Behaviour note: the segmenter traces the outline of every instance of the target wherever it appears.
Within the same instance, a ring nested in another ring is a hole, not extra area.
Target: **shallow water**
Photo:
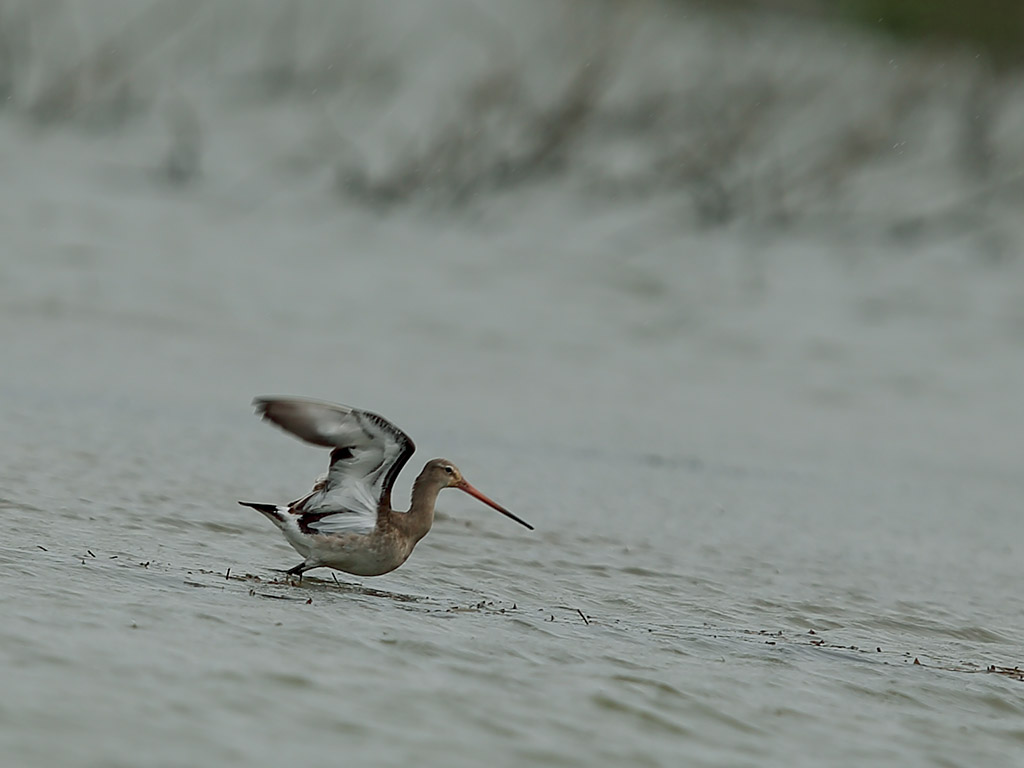
[[[949,377],[921,375],[920,394],[894,394],[885,362],[853,363],[884,354],[871,326],[852,315],[833,342],[846,350],[818,358],[793,356],[793,337],[692,306],[693,324],[637,340],[636,329],[674,311],[672,299],[635,299],[589,259],[562,254],[545,265],[502,244],[488,252],[489,233],[457,235],[412,219],[371,223],[359,244],[345,243],[346,222],[330,221],[318,240],[286,214],[201,221],[203,213],[175,200],[180,212],[164,219],[164,203],[140,206],[155,239],[179,237],[177,254],[95,246],[92,268],[59,263],[57,234],[36,232],[37,260],[8,254],[4,267],[3,512],[10,535],[0,550],[5,690],[0,712],[5,753],[17,764],[166,765],[228,760],[267,765],[351,755],[376,762],[635,764],[818,764],[824,754],[844,763],[1015,765],[1024,751],[1024,688],[1013,678],[980,670],[1020,664],[1020,477],[1006,448],[1019,438],[1006,388],[1020,381],[1015,347],[976,335],[972,356],[993,373],[972,384],[950,384],[960,368],[928,349],[929,331],[912,316],[895,323],[894,333],[920,334],[912,369],[950,370]],[[440,519],[402,570],[353,588],[319,572],[300,586],[273,582],[297,557],[262,518],[233,504],[237,497],[294,498],[321,469],[325,456],[259,424],[246,404],[258,392],[297,392],[348,401],[387,413],[419,441],[418,461],[438,454],[457,460],[472,481],[538,526],[531,534],[464,498],[442,495]],[[800,334],[803,313],[769,292],[758,311]],[[116,228],[145,227],[116,200],[93,202]],[[283,234],[322,245],[281,254],[253,244]],[[838,277],[815,287],[848,304],[864,289]],[[671,287],[678,265],[644,266]],[[999,294],[1001,279],[982,274],[973,289]],[[76,218],[75,205],[53,212],[59,223]],[[835,394],[816,400],[814,377]]]
[[[1023,663],[1020,585],[1024,342],[1020,262],[979,263],[970,238],[913,248],[819,234],[765,240],[753,231],[686,232],[670,204],[579,204],[553,183],[503,201],[482,218],[409,210],[382,216],[349,207],[270,168],[245,185],[210,180],[183,191],[157,185],[134,160],[152,139],[145,131],[105,141],[64,130],[30,136],[19,121],[0,122],[6,168],[24,182],[5,188],[0,256],[0,509],[8,535],[0,544],[0,749],[10,765],[384,764],[503,765],[1020,765],[1024,755],[1024,684],[1003,669]],[[459,494],[442,494],[436,526],[399,571],[362,581],[315,570],[298,586],[280,578],[299,559],[269,523],[234,499],[287,500],[306,490],[327,456],[258,423],[247,402],[265,392],[319,396],[385,413],[419,445],[396,496],[405,499],[415,470],[433,455],[453,459],[475,485],[538,527],[532,534]]]

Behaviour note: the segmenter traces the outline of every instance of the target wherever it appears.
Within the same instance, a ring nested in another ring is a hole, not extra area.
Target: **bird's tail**
[[[244,501],[239,500],[238,504],[253,508],[261,513],[280,528],[284,526],[287,518],[285,516],[288,511],[289,507],[272,504]]]

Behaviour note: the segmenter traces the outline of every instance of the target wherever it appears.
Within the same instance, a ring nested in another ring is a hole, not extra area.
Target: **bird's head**
[[[479,500],[506,516],[533,531],[533,526],[523,520],[492,500],[466,481],[461,472],[454,464],[445,459],[438,458],[428,462],[424,474],[440,488],[457,488]]]

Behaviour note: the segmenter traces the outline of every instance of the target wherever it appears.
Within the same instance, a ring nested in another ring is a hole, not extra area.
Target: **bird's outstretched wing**
[[[326,476],[318,480],[311,493],[294,503],[291,508],[292,513],[300,516],[302,527],[317,533],[369,533],[376,525],[378,511],[382,504],[390,505],[391,490],[399,473],[415,450],[415,445],[405,433],[379,415],[338,404],[294,397],[258,397],[253,402],[259,415],[306,442],[332,449],[330,466]]]

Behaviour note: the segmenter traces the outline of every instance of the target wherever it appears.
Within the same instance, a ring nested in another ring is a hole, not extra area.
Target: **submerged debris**
[[[984,671],[988,673],[992,673],[1006,676],[1019,681],[1024,681],[1024,671],[1019,666],[1009,667],[1004,667],[993,665],[989,665]]]

